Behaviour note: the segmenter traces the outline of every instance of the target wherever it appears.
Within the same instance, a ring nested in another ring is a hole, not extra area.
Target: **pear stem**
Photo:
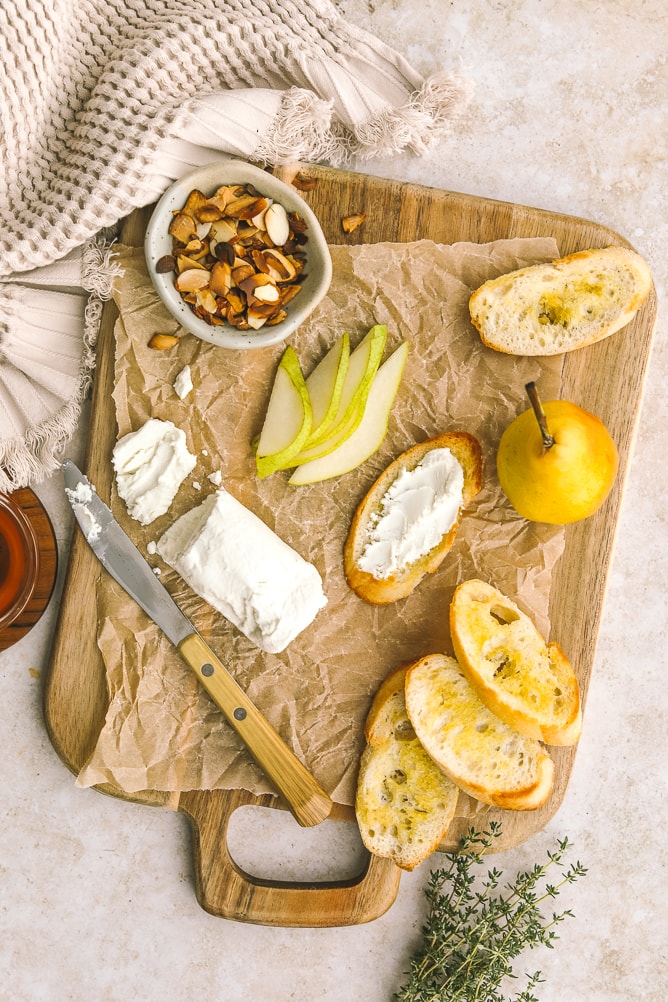
[[[555,439],[551,434],[548,427],[545,413],[537,391],[535,382],[526,383],[525,388],[533,408],[540,430],[545,450],[549,450],[555,443]]]

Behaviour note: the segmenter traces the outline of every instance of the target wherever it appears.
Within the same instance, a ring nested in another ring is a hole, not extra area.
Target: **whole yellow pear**
[[[532,521],[554,524],[568,524],[588,517],[598,510],[613,486],[618,471],[618,454],[616,446],[606,427],[598,417],[572,402],[562,400],[550,401],[542,405],[535,395],[534,406],[514,419],[502,434],[497,453],[497,473],[502,488],[511,504],[520,515]]]

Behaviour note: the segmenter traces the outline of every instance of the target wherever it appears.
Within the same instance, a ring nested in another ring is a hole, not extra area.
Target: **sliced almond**
[[[208,242],[195,238],[186,245],[184,249],[184,254],[190,258],[195,260],[199,260],[205,256],[209,250]]]
[[[258,197],[253,195],[246,194],[229,202],[225,211],[228,216],[239,219],[250,220],[256,215],[266,209],[268,204],[268,200],[262,196]]]
[[[217,221],[223,217],[225,210],[218,205],[211,201],[207,201],[196,209],[195,216],[198,221],[204,223]]]
[[[278,289],[268,276],[260,273],[256,274],[241,282],[239,286],[248,298],[249,304],[252,305],[254,301],[273,302],[278,301],[280,294]]]
[[[211,289],[207,288],[197,292],[197,305],[210,314],[216,313],[218,306],[216,298]]]
[[[273,326],[281,322],[287,318],[287,310],[281,309],[274,316],[267,320],[266,326]]]
[[[211,200],[224,207],[232,200],[241,196],[247,191],[244,185],[225,185],[218,188],[213,195]]]
[[[195,220],[192,216],[182,212],[178,212],[171,221],[168,231],[171,236],[176,240],[185,245],[196,235],[196,225]]]
[[[229,292],[233,285],[232,278],[232,271],[228,262],[218,261],[211,269],[209,286],[213,294],[217,296],[224,296]]]
[[[290,226],[287,213],[284,207],[279,203],[273,202],[268,208],[264,217],[264,222],[267,233],[275,246],[280,247],[287,241],[290,235]]]
[[[279,282],[288,282],[294,279],[297,274],[297,268],[294,262],[281,253],[279,250],[274,248],[265,250],[262,255],[266,266],[267,272],[274,281]]]
[[[180,273],[193,269],[208,271],[208,269],[199,260],[190,257],[182,253],[177,259],[177,271]]]
[[[356,213],[345,217],[342,220],[342,227],[345,233],[351,233],[366,221],[366,213]]]
[[[295,235],[300,234],[305,235],[307,228],[306,222],[296,213],[291,213],[289,216],[290,227]]]
[[[148,347],[155,350],[166,350],[172,348],[178,343],[179,339],[177,336],[169,334],[154,333],[148,343]]]
[[[175,286],[178,292],[196,292],[208,285],[210,276],[207,270],[199,268],[193,268],[184,271],[178,275],[175,281]]]
[[[209,233],[210,241],[218,241],[229,242],[235,239],[237,232],[237,227],[236,223],[226,218],[222,218],[212,222]]]
[[[163,274],[176,270],[176,260],[173,255],[163,255],[156,263],[156,272],[159,274]]]
[[[247,323],[250,328],[254,330],[257,330],[264,326],[267,322],[267,319],[263,317],[259,317],[255,315],[249,309],[247,316]]]
[[[274,304],[268,304],[260,303],[249,307],[247,314],[248,318],[252,317],[256,319],[263,319],[268,322],[274,319],[277,314],[281,312],[281,308],[280,305]]]
[[[251,221],[258,230],[266,230],[265,218],[267,210],[273,203],[272,199],[267,198],[265,208],[254,216]]]
[[[218,189],[208,201],[220,208],[224,212],[228,203],[234,198],[233,190],[231,187],[227,186]]]
[[[244,281],[256,273],[252,264],[244,263],[232,269],[232,278],[234,283],[238,286]]]
[[[251,255],[254,267],[258,271],[265,274],[269,274],[269,264],[265,257],[265,252],[259,249],[254,249]]]
[[[218,241],[215,245],[213,252],[214,257],[220,261],[232,266],[237,259],[237,256],[233,245],[224,241]]]
[[[225,298],[232,312],[236,314],[241,314],[245,311],[247,304],[246,298],[242,295],[240,290],[232,288],[227,294]]]
[[[237,234],[237,240],[247,245],[249,241],[256,237],[260,231],[258,229],[252,222],[251,220],[245,221],[240,219],[239,228]]]
[[[297,284],[286,284],[281,286],[281,304],[284,306],[288,304],[301,290],[301,285]]]
[[[207,198],[205,194],[197,189],[193,189],[189,194],[185,204],[181,211],[189,215],[194,218],[196,211],[199,207],[207,202]]]
[[[256,287],[253,294],[255,298],[264,303],[277,303],[280,299],[280,293],[277,287],[273,283]]]
[[[318,183],[316,179],[303,174],[301,171],[292,179],[292,185],[297,189],[301,191],[310,191],[314,189]]]
[[[244,311],[242,314],[230,314],[228,317],[228,322],[237,329],[242,330],[246,330],[251,329]]]

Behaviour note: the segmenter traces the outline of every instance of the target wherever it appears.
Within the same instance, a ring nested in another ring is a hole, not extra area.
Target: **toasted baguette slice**
[[[554,778],[554,762],[540,743],[515,731],[497,717],[482,703],[462,672],[456,660],[445,655],[435,654],[424,657],[409,668],[406,675],[405,694],[408,716],[423,747],[436,764],[467,794],[485,803],[509,810],[533,810],[542,806],[551,795]]]
[[[362,754],[356,796],[356,813],[363,843],[372,854],[391,858],[401,869],[412,870],[436,849],[445,836],[455,812],[459,791],[455,785],[434,763],[421,746],[407,717],[404,696],[405,669],[398,669],[385,680],[375,697],[367,719],[366,734],[369,742]]]
[[[417,741],[414,729],[407,716],[404,691],[407,666],[401,666],[392,671],[381,684],[375,695],[367,715],[364,731],[366,742],[373,746],[379,746],[391,739],[405,741]]]
[[[635,252],[620,245],[583,251],[548,263],[529,266],[488,281],[473,293],[469,302],[470,316],[485,345],[500,352],[518,355],[539,356],[564,353],[596,342],[613,334],[629,322],[648,296],[651,286],[651,274],[646,262]]]
[[[473,500],[482,488],[482,460],[480,444],[474,436],[466,432],[456,431],[443,434],[415,445],[397,457],[374,482],[355,512],[344,548],[344,572],[349,586],[359,597],[372,604],[380,605],[389,604],[410,594],[425,575],[436,570],[453,544],[463,508]],[[382,510],[383,500],[388,490],[402,473],[414,470],[433,449],[449,449],[463,471],[462,503],[457,510],[454,523],[427,552],[402,565],[394,572],[382,577],[362,568],[360,564],[372,531]]]
[[[547,644],[529,617],[501,592],[485,582],[473,579],[459,585],[454,594],[450,609],[451,636],[455,654],[467,678],[487,707],[509,725],[522,733],[552,745],[573,745],[580,737],[582,722],[578,682],[569,661],[556,643]]]

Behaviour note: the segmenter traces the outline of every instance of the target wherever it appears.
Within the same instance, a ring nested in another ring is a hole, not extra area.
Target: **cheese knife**
[[[94,487],[72,461],[66,459],[62,464],[66,493],[81,531],[102,565],[126,592],[132,597],[173,643],[228,722],[244,742],[250,753],[285,800],[301,826],[316,826],[329,816],[333,805],[331,799],[235,681],[223,663],[208,646],[156,576],[153,570],[99,497]]]

